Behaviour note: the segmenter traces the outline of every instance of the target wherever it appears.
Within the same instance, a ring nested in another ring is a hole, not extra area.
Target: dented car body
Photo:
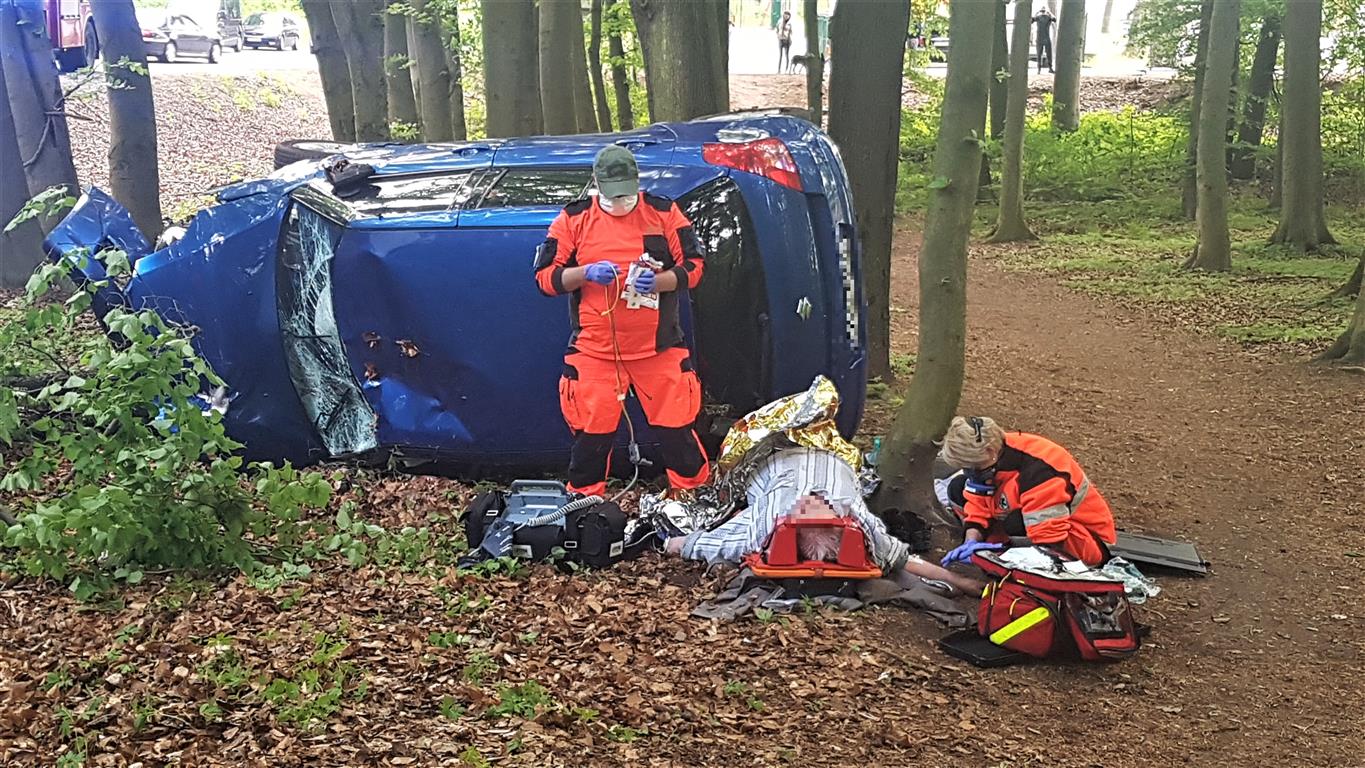
[[[127,252],[134,271],[126,287],[106,287],[96,303],[148,308],[192,330],[195,345],[229,387],[226,428],[253,459],[306,463],[358,455],[486,468],[560,466],[567,458],[571,438],[559,412],[556,387],[569,330],[566,302],[541,296],[531,275],[534,252],[562,205],[590,193],[594,153],[613,142],[636,153],[645,190],[675,199],[691,219],[707,255],[706,276],[681,313],[707,395],[702,432],[721,433],[730,419],[778,396],[804,390],[816,374],[827,375],[841,391],[840,430],[851,436],[860,420],[865,393],[865,330],[858,247],[846,171],[828,138],[804,120],[776,114],[741,114],[645,127],[628,133],[425,145],[358,145],[343,154],[362,176],[333,184],[320,161],[296,162],[263,179],[220,189],[217,204],[199,212],[178,241],[154,251],[116,200],[92,188],[46,240],[49,256],[115,247]],[[89,278],[102,276],[94,260],[82,267]]]

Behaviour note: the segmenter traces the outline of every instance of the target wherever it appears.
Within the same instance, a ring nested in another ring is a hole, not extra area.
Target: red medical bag
[[[973,560],[992,580],[983,593],[978,613],[978,632],[997,645],[1041,658],[1062,653],[1074,647],[1081,659],[1095,661],[1124,659],[1135,654],[1140,646],[1140,638],[1122,582],[1076,578],[1065,572],[1052,574],[1016,567],[999,559],[999,552],[979,551],[973,554]]]

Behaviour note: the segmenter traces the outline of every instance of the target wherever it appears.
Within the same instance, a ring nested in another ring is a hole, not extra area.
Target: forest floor
[[[1011,428],[1041,431],[1071,448],[1113,505],[1122,528],[1193,540],[1214,567],[1208,578],[1160,577],[1165,592],[1137,610],[1154,632],[1137,657],[1116,665],[1040,664],[980,671],[941,654],[933,644],[946,631],[926,616],[891,608],[848,614],[818,611],[721,625],[688,618],[689,609],[715,591],[716,575],[651,555],[603,573],[564,575],[542,566],[516,573],[457,574],[450,564],[461,548],[454,517],[472,488],[450,480],[346,471],[336,475],[337,499],[355,501],[357,516],[397,532],[386,555],[358,569],[339,563],[318,568],[310,579],[274,584],[155,575],[101,604],[78,604],[62,587],[22,581],[0,587],[0,765],[392,765],[697,766],[988,765],[992,766],[1307,765],[1340,768],[1363,765],[1357,743],[1365,718],[1357,702],[1365,683],[1365,498],[1358,481],[1365,448],[1365,388],[1357,375],[1309,366],[1297,347],[1250,346],[1121,293],[1088,291],[1057,273],[1029,268],[1052,245],[972,246],[967,373],[961,411],[991,414]],[[916,340],[918,221],[904,216],[897,227],[893,265],[893,343],[899,359],[911,362]],[[888,388],[870,407],[864,433],[884,431],[894,399]]]

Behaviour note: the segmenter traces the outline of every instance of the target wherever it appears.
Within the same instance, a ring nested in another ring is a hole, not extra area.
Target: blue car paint
[[[531,256],[559,207],[538,206],[394,216],[347,216],[331,267],[331,300],[348,364],[374,413],[377,444],[409,455],[497,465],[558,465],[566,459],[569,442],[554,392],[568,330],[566,300],[541,297],[531,279]],[[858,306],[858,339],[841,344],[846,308],[829,199],[841,205],[852,225],[847,186],[831,146],[810,124],[787,117],[729,118],[652,126],[625,134],[524,139],[426,146],[368,145],[346,157],[375,166],[378,176],[519,167],[588,167],[599,148],[613,142],[627,146],[640,158],[644,188],[675,199],[721,176],[729,176],[744,195],[765,271],[772,361],[770,398],[805,389],[817,372],[832,377],[844,397],[839,423],[846,435],[855,432],[865,398],[864,314]],[[219,192],[222,203],[199,213],[182,241],[151,254],[124,210],[100,191],[93,189],[47,241],[53,257],[78,246],[122,241],[139,255],[125,301],[197,327],[195,345],[231,387],[233,399],[226,418],[229,432],[246,444],[248,457],[310,463],[327,455],[300,401],[285,361],[275,291],[278,242],[294,189],[321,178],[315,162],[283,168],[267,179],[234,185]],[[753,127],[785,140],[801,173],[803,191],[793,190],[754,174],[712,166],[701,158],[701,143],[715,140],[718,128]],[[684,323],[691,339],[689,307],[684,303]],[[803,299],[809,302],[809,313],[797,313]]]

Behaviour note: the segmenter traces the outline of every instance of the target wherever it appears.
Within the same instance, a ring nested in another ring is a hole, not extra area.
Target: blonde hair
[[[955,469],[976,466],[988,461],[1004,446],[1004,430],[990,417],[974,417],[968,418],[957,416],[951,422],[944,436],[943,444],[940,454],[944,461]]]

